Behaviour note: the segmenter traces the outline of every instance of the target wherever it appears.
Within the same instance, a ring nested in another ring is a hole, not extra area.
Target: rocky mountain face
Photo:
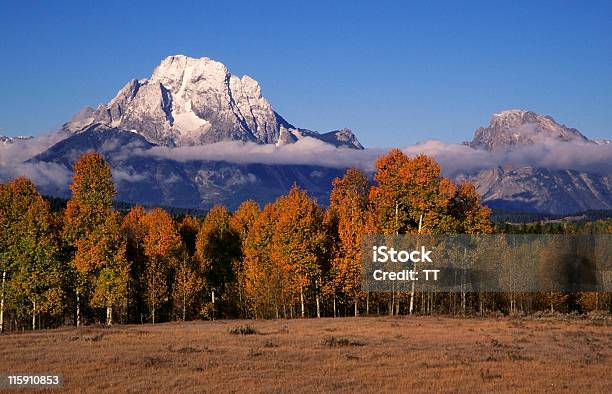
[[[95,124],[61,141],[42,153],[30,159],[30,163],[55,163],[71,171],[74,163],[84,152],[95,151],[103,155],[112,168],[119,201],[156,206],[208,209],[216,204],[223,204],[233,210],[244,200],[253,199],[263,204],[273,201],[279,196],[288,192],[292,185],[296,184],[305,189],[322,204],[328,202],[331,182],[334,178],[342,175],[344,170],[320,166],[300,165],[243,164],[220,161],[194,160],[181,162],[149,154],[149,150],[156,146],[138,133],[126,131],[122,129]],[[69,191],[66,186],[59,195],[55,189],[45,190],[43,186],[42,191],[61,197],[69,197]]]
[[[294,142],[306,136],[338,146],[359,149],[364,149],[349,128],[322,134],[317,132],[294,127],[272,109],[271,105],[262,95],[258,82],[248,76],[239,77],[231,74],[223,63],[206,58],[195,58],[179,55],[165,58],[148,79],[129,81],[109,103],[100,105],[96,109],[86,108],[76,114],[72,120],[64,125],[63,130],[72,133],[78,133],[86,127],[96,124],[136,132],[152,143],[167,146],[183,146],[198,145],[230,140],[280,145]]]
[[[536,143],[559,142],[591,142],[577,130],[557,123],[552,117],[538,114],[530,111],[518,110],[509,110],[494,114],[488,127],[476,129],[473,140],[468,144],[473,148],[491,151],[508,151],[518,146],[531,145]]]
[[[563,214],[592,209],[612,209],[612,174],[591,173],[569,169],[565,170],[555,170],[524,165],[518,166],[504,166],[483,170],[478,172],[458,175],[457,180],[470,180],[475,184],[485,204],[497,209],[506,211],[541,212]],[[552,117],[540,115],[533,112],[520,110],[510,110],[494,114],[488,127],[476,129],[474,139],[467,144],[475,149],[483,149],[498,155],[519,151],[526,146],[536,144],[559,143],[576,145],[576,149],[580,149],[580,144],[605,144],[605,142],[591,141],[577,130],[557,123]]]
[[[474,175],[460,175],[457,180],[469,180],[474,183],[485,204],[492,208],[504,211],[515,212],[538,212],[564,214],[593,209],[612,209],[612,176],[608,176],[571,170],[553,170],[528,166],[524,166],[516,168],[508,168],[498,167],[481,171]]]

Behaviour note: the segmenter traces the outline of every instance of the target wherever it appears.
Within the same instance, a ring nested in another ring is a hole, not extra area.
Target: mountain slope
[[[321,135],[317,132],[296,128],[275,112],[270,104],[262,95],[258,82],[248,76],[239,77],[231,74],[222,63],[206,58],[193,58],[181,55],[166,57],[148,79],[130,80],[111,101],[96,108],[85,108],[74,116],[72,120],[63,126],[63,130],[74,133],[96,123],[142,134],[150,143],[168,146],[198,145],[230,140],[249,141],[264,144],[292,143],[306,135],[334,145],[357,149],[363,149],[352,132],[346,129]]]
[[[481,195],[484,203],[494,208],[507,211],[536,212],[563,214],[592,209],[612,209],[612,175],[592,173],[570,169],[556,170],[531,166],[526,163],[522,165],[506,166],[487,169],[474,173],[458,175],[457,179],[473,181]],[[579,150],[587,144],[598,144],[586,137],[574,128],[569,128],[554,121],[552,117],[522,110],[509,110],[494,114],[488,127],[475,130],[474,139],[468,144],[475,149],[483,149],[501,157],[507,154],[519,155],[524,148],[537,144],[569,144],[566,146]]]
[[[82,154],[88,151],[96,151],[103,155],[112,167],[118,194],[117,199],[129,203],[137,203],[155,206],[168,206],[182,208],[208,209],[216,204],[223,204],[234,210],[245,199],[254,199],[261,204],[269,203],[288,191],[292,185],[296,184],[305,189],[321,203],[327,204],[331,183],[334,178],[342,175],[343,170],[319,166],[298,165],[240,164],[221,161],[194,160],[183,162],[147,155],[146,151],[157,145],[148,142],[141,134],[99,124],[94,124],[58,143],[30,160],[31,163],[54,163],[64,166],[67,170],[71,170],[75,160]],[[59,196],[56,189],[42,191],[58,197],[69,197],[69,191],[66,184]]]
[[[508,110],[494,114],[488,127],[476,129],[473,140],[468,144],[473,148],[491,151],[506,151],[522,146],[538,143],[561,142],[591,142],[577,130],[558,123],[551,117],[538,114],[534,112],[522,110]]]
[[[593,209],[612,209],[612,177],[571,170],[552,170],[526,166],[517,168],[505,168],[499,167],[481,171],[474,175],[460,175],[457,180],[468,180],[474,183],[485,204],[493,208],[505,211],[526,212],[538,212],[564,214]]]

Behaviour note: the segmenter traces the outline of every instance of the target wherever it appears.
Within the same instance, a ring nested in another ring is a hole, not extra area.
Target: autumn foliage
[[[439,165],[425,154],[409,158],[400,150],[394,149],[378,159],[373,178],[355,168],[348,169],[343,177],[334,180],[328,206],[324,207],[296,185],[287,194],[261,208],[253,200],[245,201],[233,212],[218,204],[202,218],[190,216],[173,217],[161,208],[152,209],[136,206],[125,212],[116,211],[112,204],[116,194],[110,166],[98,153],[86,153],[75,163],[71,197],[65,209],[55,213],[29,180],[21,177],[0,186],[0,274],[2,278],[0,329],[7,327],[5,316],[10,316],[13,330],[22,327],[57,326],[69,321],[79,324],[101,321],[111,325],[114,321],[138,323],[199,318],[266,318],[353,315],[373,313],[407,313],[409,293],[371,294],[362,291],[361,245],[364,234],[473,234],[493,232],[489,209],[482,206],[476,188],[468,181],[458,184],[443,176]],[[571,301],[584,310],[598,309],[610,305],[609,294],[583,293],[570,297],[554,293],[535,296],[513,295],[509,299],[491,294],[471,294],[458,301],[455,294],[418,294],[410,294],[410,304],[415,303],[415,311],[426,313],[440,311],[465,313],[473,304],[476,311],[500,309],[514,313],[521,305],[540,306],[544,309],[563,309]]]

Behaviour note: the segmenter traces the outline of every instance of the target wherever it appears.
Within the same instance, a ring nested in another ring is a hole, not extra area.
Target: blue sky
[[[278,113],[297,126],[324,131],[345,127],[352,128],[366,147],[404,146],[430,137],[456,143],[471,138],[475,128],[487,124],[493,112],[511,108],[524,108],[547,114],[593,138],[612,138],[612,1],[548,1],[414,2],[351,2],[279,1],[239,2],[209,1],[85,2],[4,1],[0,3],[0,75],[2,86],[0,97],[0,134],[40,134],[61,124],[82,107],[108,101],[130,78],[147,78],[163,57],[179,53],[198,57],[207,56],[225,63],[233,74],[249,74],[260,82],[263,92]]]

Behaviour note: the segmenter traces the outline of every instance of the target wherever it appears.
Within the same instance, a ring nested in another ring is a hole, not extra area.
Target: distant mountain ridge
[[[42,177],[42,192],[66,198],[69,193],[66,183],[74,162],[82,154],[91,150],[100,152],[111,163],[120,201],[192,209],[207,209],[218,202],[233,208],[249,197],[265,204],[286,192],[295,183],[306,189],[323,204],[327,203],[333,177],[342,176],[344,163],[357,161],[321,160],[320,155],[349,155],[369,161],[363,167],[370,165],[374,158],[368,152],[358,153],[364,149],[353,132],[346,128],[323,133],[295,127],[274,111],[271,105],[262,95],[258,82],[248,76],[239,77],[231,74],[222,63],[209,59],[178,55],[165,58],[148,79],[130,80],[109,102],[94,109],[87,107],[75,114],[58,132],[45,140],[35,139],[29,142],[28,137],[0,137],[0,153],[9,152],[3,158],[17,157],[27,165],[21,173]],[[485,165],[451,169],[456,181],[470,180],[474,183],[485,204],[502,211],[568,214],[578,211],[612,209],[612,175],[606,172],[540,165],[500,160],[510,155],[521,158],[521,153],[540,146],[564,146],[575,152],[587,147],[607,154],[611,140],[592,141],[576,129],[558,123],[552,117],[525,110],[514,109],[494,113],[488,126],[476,129],[472,141],[464,143],[477,158],[486,157]],[[20,169],[9,160],[0,160],[5,169],[0,175],[3,179],[20,173]],[[304,146],[309,146],[304,163],[333,163],[328,165],[300,164],[293,155]],[[212,155],[205,145],[233,141],[231,150],[221,150],[222,144],[209,146],[218,154]],[[266,149],[262,156],[251,157],[253,146]],[[54,186],[52,176],[44,176],[51,171],[64,181]],[[278,160],[277,152],[284,152],[283,160]],[[456,151],[465,154],[465,146]]]
[[[612,209],[612,174],[597,174],[569,169],[558,170],[523,165],[508,168],[500,167],[482,170],[476,173],[459,175],[457,179],[473,181],[486,204],[500,210],[523,212],[539,212],[563,214],[594,209]],[[507,110],[493,115],[489,126],[476,129],[472,142],[466,143],[474,149],[482,149],[499,155],[513,151],[518,151],[533,144],[575,144],[578,150],[582,144],[605,145],[605,141],[592,141],[577,130],[558,123],[551,117],[524,110]]]
[[[305,189],[322,204],[327,204],[332,180],[344,174],[342,169],[311,165],[282,165],[254,163],[242,164],[202,159],[183,162],[144,154],[156,145],[148,141],[140,134],[98,124],[95,124],[59,142],[44,152],[30,159],[30,163],[51,163],[59,165],[71,171],[74,163],[81,155],[89,151],[95,151],[104,156],[111,166],[118,194],[116,199],[127,203],[193,209],[208,209],[217,203],[235,210],[243,200],[253,199],[262,204],[274,201],[277,197],[288,192],[293,184],[297,184]],[[68,198],[70,193],[66,187],[61,194],[53,189],[47,190],[43,188],[43,192],[53,196]]]
[[[500,151],[509,150],[519,146],[550,142],[578,142],[593,143],[576,129],[567,127],[556,122],[552,117],[541,115],[531,111],[514,109],[500,112],[493,115],[489,127],[479,128],[475,131],[474,139],[468,144],[473,148],[491,151]]]
[[[62,127],[67,133],[75,133],[95,124],[137,132],[154,144],[169,146],[185,146],[206,144],[230,140],[280,145],[294,142],[305,137],[310,137],[338,146],[356,149],[364,149],[350,129],[342,129],[323,134],[313,131],[295,127],[273,110],[271,105],[262,95],[258,82],[246,75],[242,77],[232,75],[222,63],[206,58],[194,58],[176,54],[163,60],[149,79],[131,80],[106,104],[99,105],[96,109],[84,108]]]

